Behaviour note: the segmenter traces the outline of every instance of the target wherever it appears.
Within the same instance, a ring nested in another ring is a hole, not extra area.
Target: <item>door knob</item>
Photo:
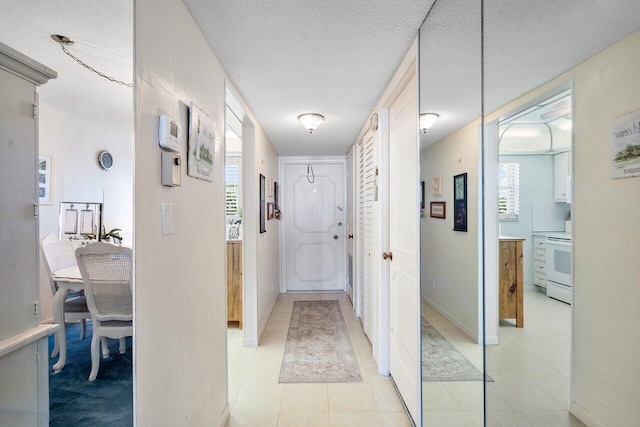
[[[334,235],[333,238],[337,240],[338,239],[338,235]]]
[[[353,234],[349,234],[348,237],[349,239],[353,239],[354,235]]]
[[[386,260],[388,259],[391,260],[393,259],[392,252],[386,253],[387,252],[383,252],[383,259]]]

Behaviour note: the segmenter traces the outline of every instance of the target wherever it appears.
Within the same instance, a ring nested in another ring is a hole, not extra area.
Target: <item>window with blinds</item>
[[[226,192],[225,196],[226,200],[226,214],[227,218],[236,218],[239,214],[239,165],[226,165],[225,174]]]
[[[498,211],[500,220],[517,220],[519,216],[519,163],[516,159],[509,161],[500,161],[499,165],[498,178],[499,185],[498,194]]]

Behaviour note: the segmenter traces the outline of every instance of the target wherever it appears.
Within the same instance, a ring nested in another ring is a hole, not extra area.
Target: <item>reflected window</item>
[[[499,178],[498,206],[499,220],[517,220],[519,216],[519,197],[520,175],[520,163],[516,160],[509,160],[507,161],[501,160],[499,164],[498,178]]]

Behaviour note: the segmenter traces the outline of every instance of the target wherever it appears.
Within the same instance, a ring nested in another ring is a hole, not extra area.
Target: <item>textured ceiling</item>
[[[407,51],[433,0],[407,0],[329,1],[307,0],[285,1],[185,0],[186,4],[228,73],[280,155],[303,155],[346,154]],[[297,116],[308,111],[325,115],[325,121],[311,136],[297,120]]]
[[[485,111],[489,113],[559,75],[640,28],[640,10],[637,0],[539,0],[535,1],[485,0],[484,19]],[[435,112],[440,114],[440,120],[420,139],[423,147],[438,140],[480,116],[481,107],[480,88],[480,19],[479,0],[438,0],[421,29],[420,41],[421,93],[421,112]]]
[[[126,0],[57,0],[53,1],[31,0],[2,0],[0,4],[0,41],[54,70],[58,73],[58,77],[39,88],[40,100],[67,112],[94,122],[104,122],[107,116],[110,124],[129,126],[133,129],[133,89],[117,85],[83,68],[61,51],[59,45],[50,38],[50,34],[62,34],[70,37],[76,43],[68,48],[70,52],[98,70],[129,83],[133,81],[133,2]]]

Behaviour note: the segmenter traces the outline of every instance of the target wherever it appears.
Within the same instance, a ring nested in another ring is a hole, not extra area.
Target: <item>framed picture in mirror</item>
[[[453,230],[458,231],[467,232],[467,174],[465,173],[454,176],[454,201],[453,212],[454,226]]]

